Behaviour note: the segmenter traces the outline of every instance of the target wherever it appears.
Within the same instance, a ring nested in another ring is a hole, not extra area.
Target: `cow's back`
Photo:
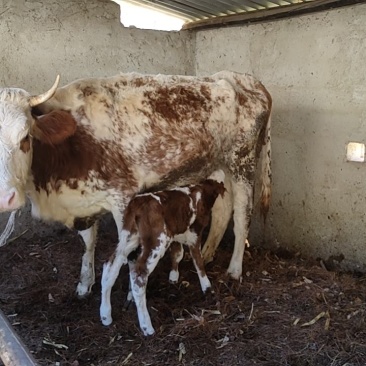
[[[145,188],[163,189],[175,185],[182,185],[194,183],[207,176],[215,169],[229,165],[234,144],[238,150],[244,144],[248,131],[251,137],[253,127],[258,123],[257,118],[265,109],[268,113],[269,95],[261,84],[249,75],[224,71],[209,77],[129,74],[123,74],[108,78],[98,78],[78,80],[57,90],[55,96],[38,108],[46,112],[55,109],[64,109],[70,111],[81,127],[86,129],[95,142],[103,144],[105,166],[111,166],[113,171],[108,174],[108,183],[112,181],[116,183],[116,188],[120,190],[127,180],[117,174],[129,174],[128,181],[133,193]],[[123,160],[124,169],[119,169],[118,163]]]

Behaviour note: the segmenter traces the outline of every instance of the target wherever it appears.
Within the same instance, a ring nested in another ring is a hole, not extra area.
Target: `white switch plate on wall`
[[[347,161],[360,162],[364,162],[365,160],[365,144],[362,143],[352,142],[347,143],[346,154]]]

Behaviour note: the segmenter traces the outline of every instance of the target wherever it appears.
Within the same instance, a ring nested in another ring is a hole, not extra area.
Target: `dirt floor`
[[[89,299],[79,301],[74,293],[78,280],[83,246],[75,233],[62,229],[53,237],[35,235],[30,239],[21,238],[0,249],[0,306],[40,365],[100,366],[109,365],[250,365],[343,366],[366,365],[366,276],[329,271],[317,261],[304,259],[283,250],[276,253],[250,248],[244,260],[244,275],[241,283],[227,279],[224,274],[230,260],[231,246],[228,241],[221,244],[216,261],[206,267],[215,291],[214,295],[206,298],[201,295],[198,279],[188,256],[182,261],[180,285],[172,285],[168,283],[169,261],[165,257],[151,276],[148,288],[148,306],[156,332],[154,336],[146,338],[140,333],[134,304],[126,310],[123,308],[128,284],[127,269],[123,269],[112,293],[113,323],[110,327],[103,327],[99,319],[101,265],[113,250],[117,238],[104,227],[101,231],[96,256],[97,282]]]

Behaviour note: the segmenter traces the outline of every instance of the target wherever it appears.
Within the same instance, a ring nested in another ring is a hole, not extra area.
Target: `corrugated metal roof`
[[[273,17],[286,13],[291,14],[302,13],[310,11],[323,10],[332,7],[336,7],[348,5],[365,1],[363,0],[235,0],[237,1],[229,0],[127,0],[128,2],[162,11],[169,14],[177,16],[186,20],[184,28],[188,29],[203,26],[221,25],[254,19],[265,18],[266,14]]]
[[[155,8],[181,17],[190,21],[194,21],[212,18],[221,16],[247,13],[253,11],[269,9],[276,7],[281,7],[294,4],[305,3],[320,0],[238,0],[235,1],[231,0],[161,0],[129,0],[130,2]]]
[[[215,17],[246,13],[256,11],[286,6],[294,4],[302,4],[320,0],[238,0],[234,1],[230,0],[128,0],[129,2],[154,8],[183,18],[189,21],[197,21]]]

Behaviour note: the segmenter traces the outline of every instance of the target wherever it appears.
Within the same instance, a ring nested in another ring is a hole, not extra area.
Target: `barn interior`
[[[139,333],[135,310],[121,308],[127,289],[127,270],[123,272],[113,296],[116,323],[108,329],[101,325],[98,316],[102,264],[113,250],[117,239],[113,222],[107,216],[101,225],[96,264],[97,281],[91,298],[81,303],[74,295],[83,247],[76,234],[56,224],[48,224],[32,219],[29,206],[17,214],[16,227],[9,243],[0,250],[0,307],[40,365],[223,365],[366,365],[365,322],[366,300],[364,274],[366,270],[365,231],[366,198],[363,185],[366,82],[365,62],[366,54],[366,5],[361,1],[343,1],[327,0],[299,1],[133,1],[185,20],[181,31],[140,29],[134,24],[123,26],[120,5],[108,0],[89,0],[39,1],[3,0],[0,4],[0,87],[22,87],[34,95],[49,89],[57,74],[61,75],[60,86],[83,77],[114,75],[119,72],[136,72],[206,76],[224,69],[252,74],[263,82],[273,97],[272,130],[272,203],[266,222],[262,222],[257,209],[253,218],[249,239],[251,246],[244,260],[244,275],[241,283],[224,277],[232,246],[232,226],[227,231],[217,259],[207,267],[215,285],[215,298],[201,298],[196,278],[189,260],[183,264],[183,281],[173,289],[168,282],[168,263],[164,262],[152,277],[148,301],[158,335],[146,339]],[[350,153],[351,146],[361,148],[356,160]],[[1,214],[1,228],[6,225],[8,214]]]

